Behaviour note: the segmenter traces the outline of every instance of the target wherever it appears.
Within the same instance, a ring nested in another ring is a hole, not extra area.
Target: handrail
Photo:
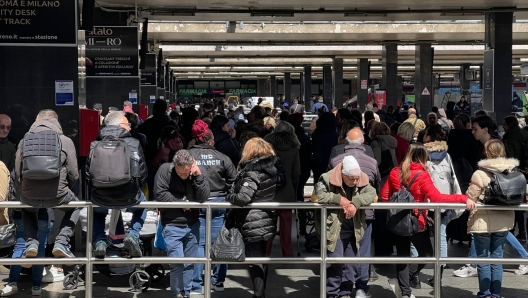
[[[489,258],[440,258],[440,224],[435,224],[435,242],[434,257],[357,257],[351,258],[326,256],[326,241],[321,241],[321,255],[317,257],[281,258],[248,258],[243,262],[236,262],[214,261],[210,259],[211,233],[211,211],[215,208],[247,208],[270,209],[319,209],[321,213],[321,221],[325,220],[328,209],[341,209],[341,206],[312,203],[281,203],[273,202],[252,204],[246,207],[238,207],[225,202],[208,202],[204,203],[186,202],[149,202],[140,202],[136,207],[151,208],[206,208],[206,227],[205,256],[200,258],[145,257],[137,258],[110,258],[100,259],[92,257],[92,229],[88,228],[86,238],[86,258],[32,258],[0,259],[0,264],[5,265],[28,264],[40,265],[55,264],[74,265],[85,264],[85,297],[93,297],[93,270],[92,265],[101,264],[128,264],[149,263],[168,264],[201,263],[205,264],[204,292],[205,298],[211,298],[211,284],[209,276],[212,264],[253,264],[257,263],[274,264],[320,264],[320,297],[326,297],[326,265],[331,263],[352,264],[384,264],[388,263],[397,264],[434,264],[434,284],[440,284],[440,264],[491,264],[523,264],[528,265],[528,259],[512,258],[493,259]],[[441,209],[465,209],[466,204],[444,203],[374,203],[358,209],[433,209],[435,213],[435,222],[440,223]],[[87,227],[93,226],[93,208],[98,206],[90,202],[76,201],[55,208],[88,208],[87,217]],[[519,210],[528,211],[528,204],[523,204],[519,206],[494,206],[477,204],[477,210]],[[17,202],[0,202],[0,208],[36,208]],[[440,298],[440,287],[434,287],[434,298]],[[326,229],[321,229],[321,239],[326,239]]]

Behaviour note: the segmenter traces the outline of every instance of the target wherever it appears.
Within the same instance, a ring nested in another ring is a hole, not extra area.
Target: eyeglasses
[[[1,125],[0,126],[0,130],[5,130],[10,131],[11,130],[11,126]]]

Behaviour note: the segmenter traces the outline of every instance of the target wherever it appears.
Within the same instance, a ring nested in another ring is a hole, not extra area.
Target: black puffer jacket
[[[107,126],[102,128],[96,140],[91,143],[90,150],[92,150],[98,143],[106,137],[111,137],[123,139],[129,147],[131,153],[133,152],[137,152],[139,156],[139,167],[140,171],[139,176],[139,190],[137,189],[137,185],[132,182],[122,186],[113,188],[105,188],[93,189],[92,194],[96,201],[102,204],[105,202],[114,202],[117,200],[127,202],[138,195],[146,182],[148,174],[144,153],[140,142],[132,136],[130,132],[118,126]],[[89,155],[87,159],[85,169],[85,175],[88,186],[90,184],[90,171],[91,159]],[[105,204],[111,206],[115,206],[115,202],[114,204]],[[124,203],[123,207],[128,206],[128,204]]]
[[[517,126],[511,128],[504,134],[503,139],[505,144],[506,156],[510,158],[515,158],[520,161],[519,166],[521,169],[525,169],[526,165],[526,160],[527,156],[525,156],[525,145],[528,140],[528,131]]]
[[[215,144],[214,145],[215,149],[229,157],[234,165],[237,166],[240,160],[241,156],[241,152],[236,139],[232,139],[229,133],[225,131],[221,130],[219,131],[213,131]]]
[[[227,195],[226,200],[235,205],[244,207],[252,203],[263,202],[270,202],[274,200],[276,188],[276,177],[277,171],[274,165],[276,160],[276,156],[266,156],[242,162],[239,166],[240,171],[236,178],[232,193]],[[240,228],[245,243],[250,243],[260,241],[266,241],[272,239],[277,229],[275,211],[268,209],[245,209],[236,209],[230,212],[235,212],[236,221]]]

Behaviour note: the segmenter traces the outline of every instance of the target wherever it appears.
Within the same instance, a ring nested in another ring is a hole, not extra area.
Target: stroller
[[[160,264],[98,264],[94,266],[96,270],[105,275],[110,277],[116,275],[125,275],[130,274],[129,283],[131,292],[144,292],[148,290],[152,282],[159,282],[165,277],[165,268]],[[72,290],[77,288],[80,282],[84,282],[85,278],[85,265],[76,265],[71,273],[66,275],[63,281],[63,285],[66,290]],[[140,244],[143,256],[152,256],[152,242],[155,236],[155,231],[144,231],[144,228],[140,234]],[[124,249],[122,244],[115,244],[111,243],[107,248],[107,258],[125,257],[129,256],[128,252]],[[119,220],[123,220],[121,214],[119,214]]]

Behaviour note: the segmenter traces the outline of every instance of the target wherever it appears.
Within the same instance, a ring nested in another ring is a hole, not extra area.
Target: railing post
[[[441,248],[440,250],[441,242],[441,207],[435,207],[434,220],[434,252],[435,261],[434,266],[434,298],[441,298],[441,265],[439,261],[441,256]]]
[[[86,244],[86,252],[85,275],[85,298],[93,298],[93,291],[92,287],[93,283],[93,269],[91,260],[92,258],[92,241],[93,229],[93,205],[87,206],[87,221]],[[81,237],[81,234],[76,236]]]
[[[205,231],[205,237],[204,256],[206,259],[204,266],[204,294],[205,298],[209,298],[211,295],[211,267],[210,250],[212,239],[212,208],[209,204],[206,207],[206,213],[205,220],[206,224]]]
[[[320,231],[321,257],[322,261],[320,267],[320,298],[326,298],[326,283],[327,275],[326,266],[327,266],[326,262],[327,254],[327,232],[326,228],[327,210],[325,205],[322,205],[320,210],[321,214]]]

